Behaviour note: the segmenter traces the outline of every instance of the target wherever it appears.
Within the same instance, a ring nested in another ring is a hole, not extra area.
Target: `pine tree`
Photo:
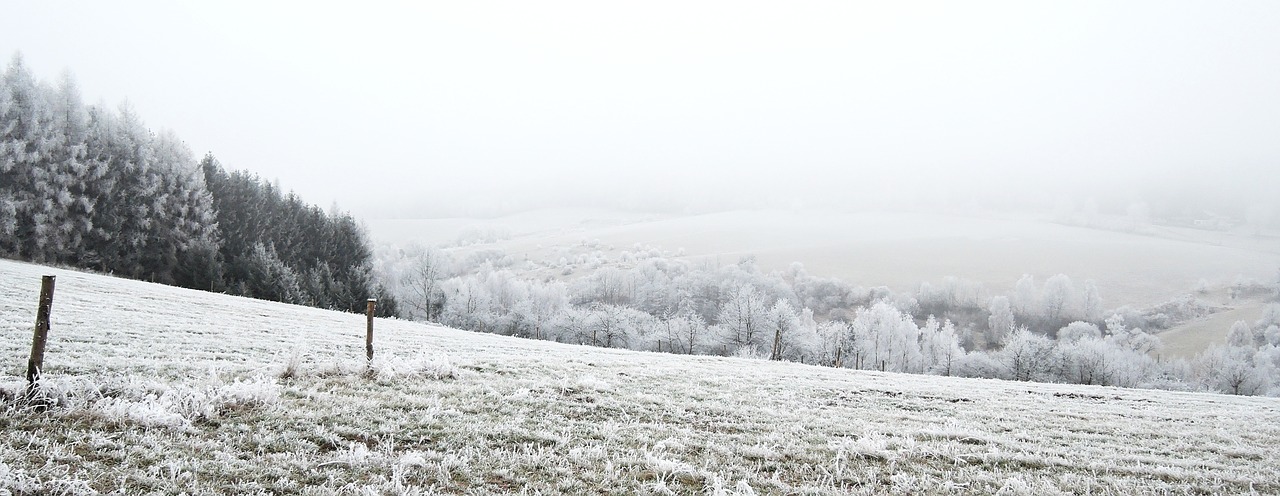
[[[54,153],[50,168],[58,179],[58,189],[53,203],[58,207],[52,212],[54,229],[46,239],[50,248],[49,259],[56,262],[81,265],[86,257],[85,247],[93,229],[92,217],[96,202],[93,193],[94,184],[105,171],[91,160],[89,146],[90,126],[88,112],[83,103],[74,79],[69,73],[64,73],[56,94],[52,99],[53,122],[59,144]]]
[[[51,117],[44,95],[38,83],[26,68],[20,55],[15,55],[3,77],[5,92],[8,96],[4,115],[0,116],[1,128],[4,132],[0,136],[0,183],[8,188],[0,199],[0,226],[7,234],[0,242],[0,252],[26,259],[44,259],[39,249],[43,244],[43,232],[47,230],[44,204],[53,200],[39,195],[51,189],[46,168],[50,143],[48,135]]]

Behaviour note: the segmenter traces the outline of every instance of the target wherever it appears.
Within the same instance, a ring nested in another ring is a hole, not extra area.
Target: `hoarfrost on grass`
[[[0,352],[11,367],[0,371],[0,389],[9,405],[0,412],[0,487],[12,493],[317,493],[590,493],[606,488],[622,493],[685,494],[852,494],[896,491],[907,493],[1042,494],[1083,492],[1119,494],[1280,492],[1274,473],[1280,470],[1280,405],[1276,399],[904,375],[721,357],[691,357],[582,347],[464,332],[394,320],[378,321],[377,354],[372,364],[364,359],[364,317],[60,271],[58,304],[41,388],[58,406],[42,412],[16,405],[26,386],[20,375],[29,346],[32,285],[47,268],[0,261],[0,337]],[[155,302],[143,313],[118,303],[136,298]]]

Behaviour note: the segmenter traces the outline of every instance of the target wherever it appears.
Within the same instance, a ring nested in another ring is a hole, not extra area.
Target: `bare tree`
[[[440,283],[448,277],[447,268],[448,258],[436,249],[423,249],[413,256],[406,271],[402,276],[402,284],[405,289],[405,296],[401,301],[410,308],[413,315],[430,322],[438,322],[444,307],[445,294]]]

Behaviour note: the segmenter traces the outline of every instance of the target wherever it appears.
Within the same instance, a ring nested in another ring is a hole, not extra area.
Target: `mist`
[[[1280,407],[1280,23],[1280,1],[1130,1],[676,2],[147,2],[9,2],[0,21],[0,313],[0,354],[16,365],[30,348],[25,378],[0,371],[0,493],[354,492],[371,493],[677,493],[736,494],[965,493],[1280,493]]]
[[[239,3],[185,6],[142,2],[118,5],[16,5],[0,24],[0,51],[22,53],[38,75],[73,70],[87,101],[128,102],[155,128],[172,129],[198,153],[211,152],[229,167],[253,171],[314,201],[375,218],[498,214],[543,207],[578,206],[681,212],[763,207],[886,209],[942,208],[1049,209],[1066,198],[1115,208],[1142,201],[1161,211],[1244,211],[1280,183],[1280,64],[1280,8],[1269,2],[1158,2],[1029,4],[1018,2],[775,5],[763,3],[647,3],[643,5],[470,3],[460,6],[381,3],[358,9]]]

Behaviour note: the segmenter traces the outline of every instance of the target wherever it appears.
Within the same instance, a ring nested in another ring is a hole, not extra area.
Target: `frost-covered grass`
[[[991,494],[1280,493],[1280,400],[1272,399],[873,373],[734,358],[690,357],[590,348],[477,334],[393,320],[377,321],[377,359],[364,363],[364,317],[196,292],[0,260],[0,494],[164,493],[391,494],[757,494],[962,493]],[[18,406],[41,273],[58,274],[44,391],[56,406],[45,411]]]

